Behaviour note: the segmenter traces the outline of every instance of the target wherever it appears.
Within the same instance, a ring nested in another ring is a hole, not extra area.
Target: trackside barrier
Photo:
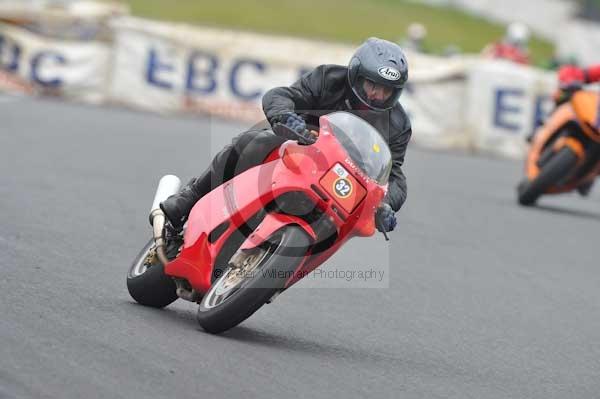
[[[13,24],[0,23],[0,90],[55,95],[78,101],[116,104],[158,113],[186,113],[207,114],[254,123],[264,118],[261,107],[261,98],[266,91],[275,86],[288,85],[315,66],[325,63],[346,65],[354,50],[352,46],[220,29],[166,23],[120,16],[109,20],[110,40],[66,39],[47,36]],[[551,109],[550,95],[556,83],[555,75],[543,71],[499,61],[482,60],[475,57],[442,58],[408,53],[410,81],[400,100],[412,119],[414,143],[434,149],[459,149],[499,156],[518,158],[524,156],[525,146],[524,138]]]

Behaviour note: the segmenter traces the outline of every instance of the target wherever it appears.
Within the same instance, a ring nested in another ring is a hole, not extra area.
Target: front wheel
[[[283,288],[286,282],[294,273],[302,261],[310,244],[310,240],[307,234],[297,226],[285,226],[268,239],[265,245],[247,252],[241,266],[237,268],[228,267],[223,273],[212,285],[210,289],[204,296],[199,306],[197,317],[199,323],[205,331],[212,333],[219,333],[227,330],[237,325],[253,314],[274,295]]]
[[[162,308],[174,302],[178,297],[176,293],[176,286],[172,278],[164,273],[164,268],[157,256],[155,250],[154,240],[150,240],[139,253],[131,266],[127,275],[127,288],[132,298],[142,305],[158,308]]]
[[[518,195],[518,201],[520,205],[527,206],[534,205],[538,198],[548,190],[552,186],[560,182],[571,173],[577,164],[578,158],[571,148],[567,147],[563,147],[543,166],[537,177],[530,181],[526,179],[520,183],[517,189]]]

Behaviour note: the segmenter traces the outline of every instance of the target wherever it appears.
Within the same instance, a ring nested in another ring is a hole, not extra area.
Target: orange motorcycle
[[[600,172],[600,95],[595,92],[582,90],[580,86],[566,90],[560,90],[554,97],[562,99],[544,125],[539,128],[532,140],[526,161],[526,178],[517,186],[518,201],[521,205],[528,206],[534,205],[540,196],[544,194],[557,194],[577,190],[584,195],[588,192],[595,178]]]

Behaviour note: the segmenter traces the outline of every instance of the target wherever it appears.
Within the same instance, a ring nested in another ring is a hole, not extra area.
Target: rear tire
[[[264,257],[249,276],[241,280],[237,289],[230,294],[223,294],[220,298],[219,293],[224,291],[229,273],[234,269],[228,268],[224,271],[222,276],[215,280],[211,288],[204,296],[199,306],[197,317],[199,323],[206,332],[213,333],[219,333],[227,330],[239,324],[254,313],[274,295],[283,288],[286,282],[300,264],[310,244],[310,240],[307,234],[299,227],[290,225],[283,228],[275,233],[268,241],[278,243],[275,247],[269,249]]]
[[[174,302],[178,297],[176,293],[176,285],[172,278],[164,273],[164,267],[155,255],[153,261],[149,265],[145,263],[150,252],[154,247],[154,241],[151,239],[143,248],[135,259],[127,275],[127,288],[132,298],[140,304],[156,308],[162,308]]]
[[[560,150],[544,165],[539,174],[533,181],[523,180],[519,185],[517,189],[518,195],[518,203],[524,206],[533,206],[542,194],[543,194],[553,185],[558,183],[572,172],[578,161],[577,155],[568,147],[565,147]]]

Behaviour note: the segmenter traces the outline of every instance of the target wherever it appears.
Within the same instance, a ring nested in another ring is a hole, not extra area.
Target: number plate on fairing
[[[320,181],[321,185],[326,191],[346,212],[351,213],[366,195],[366,190],[341,164],[337,163],[333,168],[328,171]]]

